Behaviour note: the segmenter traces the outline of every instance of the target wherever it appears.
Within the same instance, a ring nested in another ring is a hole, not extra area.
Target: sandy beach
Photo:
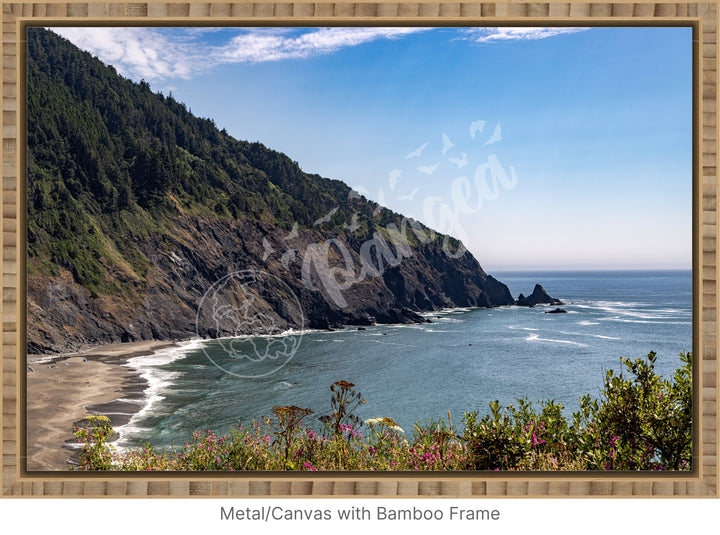
[[[103,414],[109,417],[115,428],[127,423],[133,415],[143,407],[146,382],[133,368],[122,366],[129,358],[150,354],[158,349],[174,346],[174,342],[150,341],[106,345],[83,352],[59,356],[41,356],[29,355],[27,361],[27,471],[67,470],[72,466],[67,462],[74,451],[65,444],[75,442],[73,434],[73,424],[92,414]]]

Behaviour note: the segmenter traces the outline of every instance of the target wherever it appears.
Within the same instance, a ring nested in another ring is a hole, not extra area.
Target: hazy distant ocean
[[[691,271],[543,272],[499,272],[491,274],[508,285],[513,296],[531,293],[535,283],[541,283],[549,294],[564,301],[567,314],[544,314],[553,307],[505,307],[490,309],[457,309],[427,314],[432,324],[367,327],[363,332],[352,326],[343,331],[305,333],[293,358],[279,370],[262,378],[242,379],[214,367],[200,347],[204,343],[209,353],[218,343],[191,341],[181,347],[131,361],[149,378],[148,405],[121,430],[120,446],[138,446],[149,441],[156,446],[183,445],[195,430],[208,428],[223,433],[236,423],[271,414],[273,405],[294,405],[311,408],[317,416],[329,412],[330,384],[341,379],[353,382],[368,401],[357,413],[363,418],[390,416],[409,432],[415,422],[444,417],[451,411],[453,424],[460,424],[464,413],[475,409],[484,414],[493,399],[506,404],[526,395],[531,401],[553,399],[563,404],[569,414],[578,408],[578,399],[586,393],[598,398],[606,369],[621,370],[619,356],[641,357],[654,350],[659,354],[657,370],[668,378],[679,365],[678,352],[692,350]],[[242,342],[261,348],[267,339],[258,338]]]

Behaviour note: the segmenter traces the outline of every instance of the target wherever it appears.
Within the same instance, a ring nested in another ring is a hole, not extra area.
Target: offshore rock
[[[536,284],[532,293],[526,297],[521,293],[515,303],[519,306],[523,306],[532,307],[538,304],[563,305],[563,303],[558,299],[551,297],[540,284]]]

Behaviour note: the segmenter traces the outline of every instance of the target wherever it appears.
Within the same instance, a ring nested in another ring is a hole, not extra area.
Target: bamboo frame
[[[717,351],[718,329],[718,216],[717,29],[718,17],[717,0],[705,2],[665,2],[565,3],[494,2],[320,2],[157,3],[11,2],[2,4],[2,96],[2,240],[2,326],[0,380],[0,441],[2,445],[2,496],[124,497],[249,496],[347,497],[352,496],[440,497],[504,496],[547,497],[580,496],[646,497],[659,496],[718,497],[718,372]],[[24,103],[24,32],[27,25],[80,25],[92,22],[111,25],[216,24],[303,24],[322,25],[425,24],[454,25],[515,23],[608,24],[640,25],[658,23],[694,26],[693,235],[693,316],[695,427],[696,466],[692,472],[655,475],[627,473],[526,473],[413,475],[356,473],[317,475],[274,473],[251,473],[240,476],[214,473],[145,474],[111,473],[28,473],[23,470],[25,370],[24,363],[25,280]]]

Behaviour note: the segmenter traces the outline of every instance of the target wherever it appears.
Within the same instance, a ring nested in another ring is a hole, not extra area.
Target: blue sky
[[[461,238],[487,271],[518,268],[561,269],[689,268],[691,264],[691,32],[690,28],[55,28],[59,33],[135,80],[145,79],[153,88],[186,103],[197,116],[209,117],[236,138],[259,141],[292,157],[305,171],[343,180],[372,200]]]

